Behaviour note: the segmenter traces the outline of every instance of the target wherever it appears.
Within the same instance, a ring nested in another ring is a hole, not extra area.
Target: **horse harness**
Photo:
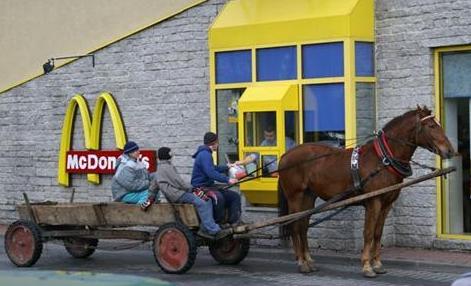
[[[395,175],[403,178],[408,177],[412,175],[412,169],[409,163],[404,163],[396,159],[395,159],[387,141],[386,136],[383,130],[379,130],[376,135],[376,137],[373,142],[375,152],[382,164],[382,167],[386,168],[388,171]],[[379,173],[379,169],[371,174],[366,178],[362,180],[359,171],[360,160],[361,146],[357,146],[352,150],[350,166],[353,180],[354,190],[356,192],[361,192],[362,189],[367,180],[378,173]]]
[[[403,178],[408,177],[412,175],[412,169],[409,163],[405,163],[398,160],[394,158],[391,150],[387,141],[386,136],[383,130],[379,130],[373,144],[375,151],[379,159],[389,172]]]

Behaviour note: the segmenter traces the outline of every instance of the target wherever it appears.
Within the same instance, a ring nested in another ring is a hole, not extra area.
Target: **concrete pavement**
[[[146,244],[136,249],[115,252],[98,250],[91,258],[83,260],[74,259],[67,254],[60,242],[52,242],[46,244],[42,255],[35,267],[19,269],[12,265],[6,256],[2,246],[0,252],[0,270],[16,271],[49,270],[105,272],[153,277],[169,281],[177,285],[199,285],[203,286],[222,285],[282,285],[381,285],[385,286],[396,285],[449,285],[461,274],[471,270],[471,253],[450,251],[402,248],[396,247],[383,249],[383,261],[389,272],[374,279],[363,278],[361,274],[360,253],[327,251],[316,249],[312,251],[319,270],[311,275],[298,274],[291,249],[252,247],[248,256],[240,265],[230,266],[218,265],[209,254],[207,248],[199,248],[196,263],[190,271],[183,275],[171,275],[163,273],[156,265],[150,249],[150,244]],[[118,242],[106,240],[101,242],[99,247],[109,248]],[[3,236],[0,241],[3,245]]]

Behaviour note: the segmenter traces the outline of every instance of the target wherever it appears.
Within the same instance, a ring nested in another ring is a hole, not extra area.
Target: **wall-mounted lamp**
[[[57,60],[68,59],[75,58],[92,57],[92,64],[94,68],[95,66],[95,59],[94,54],[86,54],[88,55],[69,56],[52,58],[48,59],[48,61],[44,64],[43,65],[44,74],[46,74],[50,72],[54,69],[54,61]]]

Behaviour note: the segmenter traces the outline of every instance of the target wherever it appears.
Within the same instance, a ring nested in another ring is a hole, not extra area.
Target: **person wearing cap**
[[[187,203],[192,204],[195,206],[201,221],[201,226],[198,235],[208,238],[219,238],[223,234],[219,225],[215,223],[213,216],[213,210],[212,201],[207,198],[205,200],[193,194],[193,189],[191,185],[183,180],[172,163],[172,156],[171,149],[167,147],[162,147],[158,149],[158,165],[155,179],[158,183],[160,189],[169,201],[173,203]]]
[[[213,191],[217,197],[217,199],[213,205],[215,222],[220,224],[225,222],[225,210],[228,209],[228,218],[227,223],[232,224],[238,223],[241,215],[241,199],[239,194],[233,191],[226,189],[220,189],[215,186],[215,181],[225,184],[234,184],[239,181],[236,179],[230,178],[223,173],[228,171],[228,166],[215,166],[213,161],[212,152],[216,151],[218,147],[218,135],[212,132],[207,132],[204,136],[203,142],[204,144],[200,146],[192,157],[195,159],[193,167],[191,182],[192,186],[196,188],[200,188]]]
[[[130,141],[125,144],[123,154],[118,158],[115,170],[115,173],[112,179],[112,193],[114,201],[116,201],[133,204],[140,204],[142,209],[146,210],[155,200],[156,195],[158,191],[158,184],[151,184],[150,176],[144,163],[139,160],[140,153],[138,145],[134,141]]]

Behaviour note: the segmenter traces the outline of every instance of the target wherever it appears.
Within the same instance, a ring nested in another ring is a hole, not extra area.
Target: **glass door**
[[[471,83],[471,52],[452,52],[440,53],[442,86],[442,97],[444,116],[443,116],[446,134],[457,151],[459,155],[449,160],[444,160],[445,167],[452,166],[456,167],[457,171],[450,174],[443,180],[442,191],[442,223],[443,227],[442,232],[446,234],[460,234],[471,233],[471,199],[470,176],[471,172],[470,167],[470,137]]]
[[[245,89],[243,88],[239,88],[237,89],[224,89],[216,91],[217,121],[217,131],[219,139],[218,160],[218,164],[226,164],[226,156],[232,162],[239,160],[238,151],[238,101]]]

